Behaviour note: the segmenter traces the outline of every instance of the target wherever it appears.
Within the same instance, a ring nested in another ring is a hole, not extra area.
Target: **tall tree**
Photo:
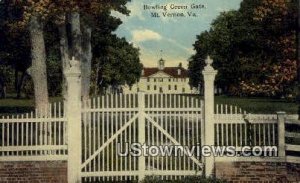
[[[61,53],[64,67],[64,71],[68,67],[69,63],[66,63],[73,55],[76,59],[81,61],[82,79],[82,97],[85,99],[89,97],[90,91],[91,66],[92,62],[92,52],[91,37],[93,29],[98,25],[95,23],[95,19],[104,12],[114,10],[118,11],[124,14],[128,14],[129,13],[125,5],[129,0],[120,0],[112,2],[102,2],[96,1],[89,1],[85,2],[79,1],[65,1],[55,5],[55,1],[49,4],[54,6],[52,7],[57,7],[59,13],[60,12],[56,18],[64,21],[60,21],[61,49]],[[67,8],[60,6],[65,3],[69,3]],[[70,32],[69,36],[67,26],[70,25]],[[65,84],[63,84],[63,88],[65,88]]]
[[[194,47],[198,55],[201,45],[206,45],[207,54],[211,54],[215,61],[215,67],[219,70],[219,74],[217,78],[217,83],[222,86],[226,93],[237,95],[266,96],[287,96],[291,94],[295,78],[295,49],[295,5],[293,1],[249,0],[243,0],[239,11],[234,11],[224,12],[213,21],[211,29],[208,33],[202,33],[198,38]],[[191,63],[196,62],[202,64],[193,57]],[[204,36],[208,38],[203,39]]]
[[[15,21],[11,22],[11,26],[13,29],[20,30],[27,28],[29,33],[30,38],[31,52],[31,66],[29,70],[29,74],[30,74],[32,78],[34,83],[35,101],[35,105],[38,110],[44,110],[48,103],[48,86],[47,82],[46,61],[46,55],[44,35],[43,28],[43,16],[38,9],[42,6],[42,2],[38,2],[36,3],[32,1],[25,2],[21,2],[17,1],[8,0],[4,2],[9,6],[7,7],[17,7],[19,10],[20,16],[16,17]],[[22,15],[23,10],[24,12],[24,7],[30,7],[30,13],[26,12]]]
[[[288,1],[282,0],[276,1],[266,0],[262,0],[259,6],[254,8],[254,14],[253,18],[257,23],[263,27],[262,32],[264,36],[263,42],[264,48],[268,49],[269,53],[274,53],[268,55],[272,62],[261,67],[261,72],[265,73],[265,77],[262,78],[260,82],[250,83],[246,81],[242,83],[243,87],[246,89],[256,93],[266,93],[269,95],[287,95],[293,93],[294,87],[291,87],[295,84],[297,71],[296,62],[296,40],[297,18],[297,1]]]
[[[68,63],[64,63],[69,60],[71,56],[75,56],[76,59],[82,62],[81,66],[83,75],[82,79],[83,81],[83,89],[82,93],[84,98],[87,98],[89,94],[89,88],[92,56],[91,51],[91,35],[93,24],[93,18],[104,11],[111,10],[115,10],[125,14],[129,13],[125,6],[128,0],[120,0],[112,2],[92,0],[92,1],[67,0],[59,1],[43,0],[37,1],[25,0],[27,1],[18,1],[17,5],[23,8],[23,18],[20,25],[28,25],[31,30],[30,32],[37,32],[42,29],[42,25],[48,19],[52,19],[60,23],[61,43],[61,47],[63,64],[63,68],[67,70]],[[41,33],[38,34],[30,34],[33,45],[32,46],[32,57],[34,62],[39,60],[39,64],[46,62],[40,60],[44,58],[44,54],[37,56],[36,53],[41,52],[44,47],[38,47],[33,44],[43,43]],[[43,87],[38,87],[39,84],[35,84],[35,88],[36,96],[40,96]],[[33,75],[44,76],[44,69],[46,64],[42,67],[41,68],[40,72],[32,72]],[[36,102],[40,101],[42,103],[47,101],[47,98],[41,101],[37,98]],[[10,0],[9,3],[15,5],[15,1]],[[67,28],[67,27],[70,24],[70,35]],[[40,78],[39,82],[46,79],[47,78]],[[31,63],[34,69],[36,63]],[[38,77],[33,76],[34,79]],[[37,50],[37,48],[41,49]]]

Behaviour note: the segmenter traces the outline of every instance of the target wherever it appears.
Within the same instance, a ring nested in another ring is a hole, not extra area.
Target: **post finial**
[[[205,59],[205,64],[206,62],[207,66],[211,66],[213,62],[213,61],[209,55],[208,54],[206,61]]]
[[[75,59],[74,55],[70,61],[71,68],[72,67],[78,67],[79,65],[79,61]]]
[[[80,74],[80,62],[73,56],[71,60],[69,60],[69,68],[67,68],[66,74]]]
[[[208,72],[215,71],[213,67],[212,68],[213,61],[209,55],[208,54],[206,61],[205,59],[206,66],[204,67],[204,71],[210,71]]]

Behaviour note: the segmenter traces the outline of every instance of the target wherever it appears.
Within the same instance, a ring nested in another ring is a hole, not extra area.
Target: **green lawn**
[[[254,98],[244,98],[234,97],[220,96],[216,96],[215,103],[220,104],[236,105],[249,113],[258,114],[258,113],[263,114],[274,114],[279,111],[284,111],[290,114],[297,114],[297,104],[294,102],[288,102],[282,99]],[[22,113],[31,111],[34,107],[34,103],[33,100],[25,99],[17,99],[10,98],[6,99],[0,99],[0,114],[5,114]],[[61,98],[56,97],[50,99],[51,102],[61,100]]]
[[[31,112],[33,109],[34,111],[34,100],[32,99],[22,99],[9,98],[5,99],[0,99],[0,114],[13,114]],[[50,98],[50,102],[54,102],[57,101],[62,100],[62,99],[58,97],[53,97],[55,98]]]

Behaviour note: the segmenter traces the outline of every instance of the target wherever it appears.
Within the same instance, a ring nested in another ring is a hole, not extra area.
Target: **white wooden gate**
[[[119,156],[118,152],[118,146],[121,152],[126,152],[126,143],[137,143],[149,145],[180,145],[190,147],[194,145],[201,146],[201,136],[203,128],[203,102],[196,97],[165,94],[149,94],[137,93],[139,94],[119,95],[109,95],[91,99],[83,103],[82,118],[82,169],[81,176],[83,182],[109,181],[132,180],[140,180],[149,175],[154,175],[166,180],[175,179],[185,176],[192,175],[198,175],[202,173],[202,164],[201,157],[183,155],[179,157],[171,156],[141,157],[135,157],[131,155],[124,157]]]

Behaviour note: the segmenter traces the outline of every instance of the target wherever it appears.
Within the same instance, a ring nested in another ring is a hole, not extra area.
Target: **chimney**
[[[145,71],[143,67],[141,75],[144,76],[145,75]]]
[[[181,75],[181,68],[178,68],[178,75]]]
[[[182,75],[181,74],[182,70],[181,72],[182,64],[183,63],[179,63],[177,73],[178,71],[178,75]]]

